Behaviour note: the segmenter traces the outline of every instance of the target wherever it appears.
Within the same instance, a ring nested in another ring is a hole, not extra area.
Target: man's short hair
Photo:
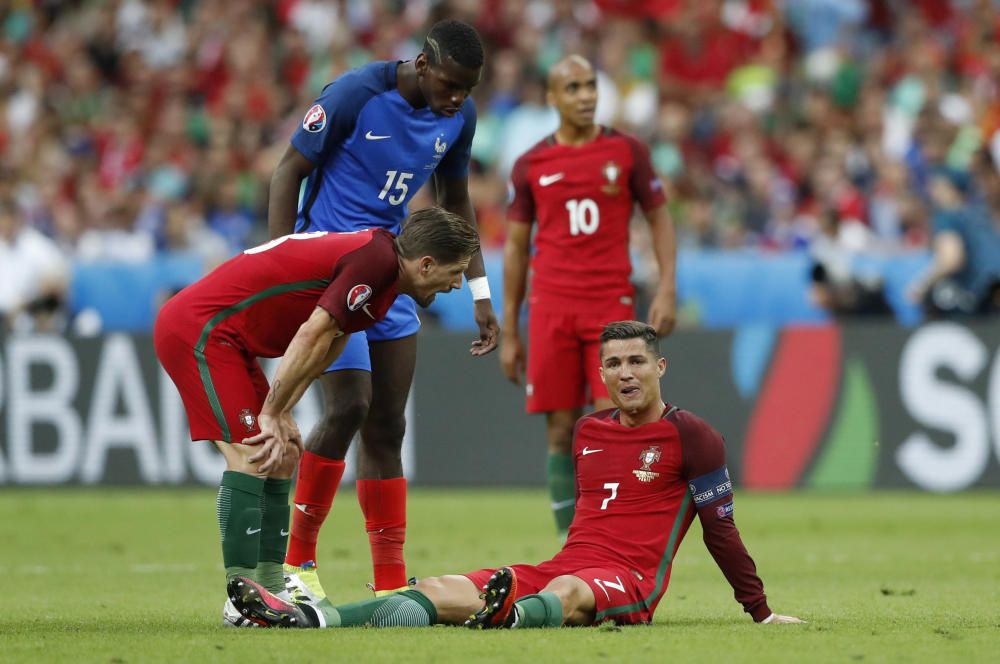
[[[478,33],[471,25],[457,20],[443,20],[434,24],[426,38],[422,51],[427,55],[429,62],[433,65],[439,65],[445,58],[450,58],[463,67],[470,69],[478,69],[484,65],[484,50]]]
[[[480,249],[479,236],[475,228],[460,216],[438,207],[429,207],[413,213],[404,221],[402,230],[397,239],[400,255],[408,259],[416,259],[426,255],[444,264],[457,263],[470,257]]]
[[[603,348],[608,341],[615,340],[642,339],[645,343],[647,350],[659,359],[660,353],[656,331],[651,325],[637,321],[629,320],[627,321],[618,321],[607,324],[599,336],[601,353],[603,357]]]

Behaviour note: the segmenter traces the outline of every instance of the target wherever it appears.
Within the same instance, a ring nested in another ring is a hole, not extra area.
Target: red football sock
[[[365,517],[373,564],[375,591],[401,588],[407,585],[407,579],[403,551],[406,521],[406,499],[407,483],[403,477],[384,480],[357,480],[358,501]]]
[[[285,560],[287,564],[298,566],[307,561],[316,561],[316,545],[319,532],[329,512],[346,465],[343,460],[332,460],[305,450],[300,461],[294,499],[292,526]]]

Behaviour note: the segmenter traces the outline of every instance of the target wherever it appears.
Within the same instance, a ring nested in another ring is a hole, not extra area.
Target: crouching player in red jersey
[[[422,579],[412,589],[395,595],[335,607],[325,600],[315,604],[282,601],[250,579],[234,578],[228,583],[231,602],[248,618],[263,625],[306,627],[462,624],[476,628],[556,627],[563,625],[591,625],[607,621],[626,624],[649,623],[669,581],[672,560],[696,513],[701,522],[705,544],[734,590],[736,598],[757,623],[799,623],[799,618],[774,614],[767,604],[762,582],[734,524],[732,487],[726,467],[724,442],[720,434],[696,415],[662,401],[659,382],[667,363],[658,353],[656,329],[638,321],[624,321],[607,324],[600,337],[601,376],[616,407],[581,417],[575,428],[573,450],[576,467],[577,510],[564,547],[554,558],[538,565],[521,565]]]
[[[287,235],[241,253],[169,300],[160,312],[154,330],[154,346],[160,362],[178,388],[186,409],[192,440],[213,440],[227,462],[216,501],[227,577],[251,577],[276,594],[285,590],[282,566],[288,538],[290,480],[302,451],[302,437],[290,412],[311,382],[341,353],[350,334],[369,327],[383,318],[398,295],[407,294],[422,306],[428,306],[437,293],[460,288],[462,276],[479,247],[478,233],[460,217],[436,207],[411,214],[398,237],[380,229],[344,233],[316,232]],[[268,383],[256,358],[283,356],[272,384]],[[224,624],[241,626],[247,622],[227,603],[223,610]]]

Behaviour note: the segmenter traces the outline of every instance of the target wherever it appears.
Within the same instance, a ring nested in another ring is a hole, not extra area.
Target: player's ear
[[[422,256],[419,262],[419,268],[421,275],[426,276],[431,270],[436,262],[434,258],[430,256]]]
[[[425,74],[430,65],[429,59],[426,53],[421,52],[414,58],[414,65],[418,74]]]
[[[666,358],[660,357],[657,361],[658,372],[658,376],[661,377],[664,375],[667,366],[667,362]]]
[[[556,98],[554,94],[550,88],[546,93],[546,104],[554,108],[556,107]]]

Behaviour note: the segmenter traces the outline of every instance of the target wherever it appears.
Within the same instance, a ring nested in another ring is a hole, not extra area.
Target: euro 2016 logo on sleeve
[[[309,110],[305,116],[302,125],[304,130],[311,133],[317,133],[321,131],[325,128],[327,122],[327,118],[324,108],[319,104],[315,104]]]
[[[370,286],[363,284],[358,284],[349,291],[347,298],[347,306],[350,311],[356,311],[372,296],[372,290]]]
[[[642,451],[639,457],[641,464],[641,468],[632,471],[641,482],[651,482],[661,474],[651,470],[651,466],[660,460],[661,456],[661,448],[658,446],[652,446]]]
[[[239,419],[248,432],[252,432],[256,426],[256,420],[252,410],[245,408],[239,412]]]

